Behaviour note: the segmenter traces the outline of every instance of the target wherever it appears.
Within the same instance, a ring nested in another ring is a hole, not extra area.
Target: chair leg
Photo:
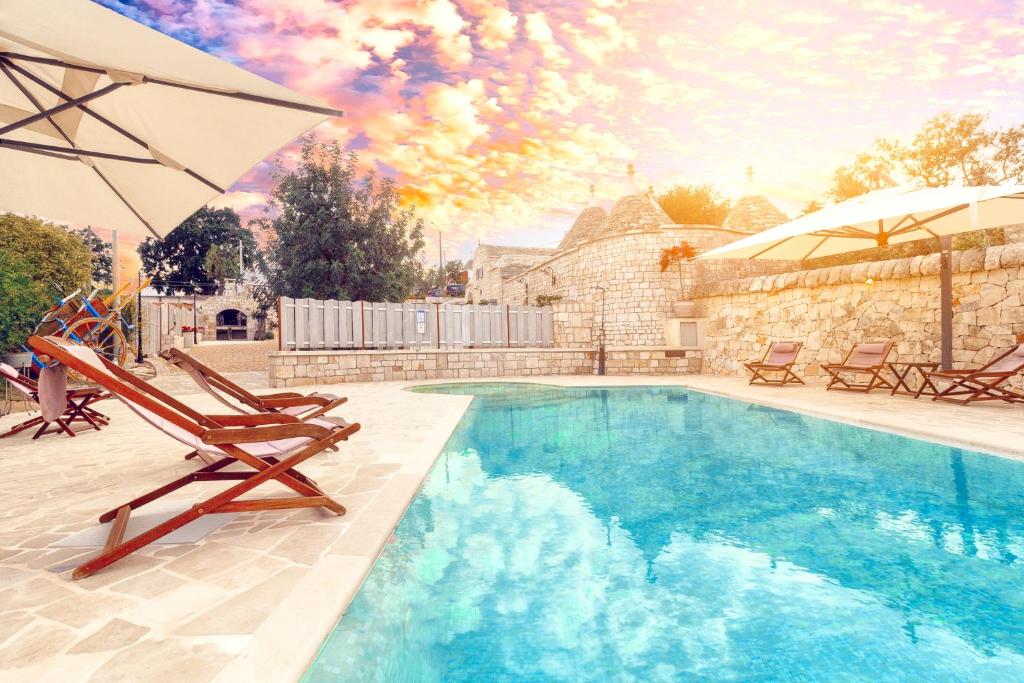
[[[37,416],[16,425],[6,432],[0,435],[0,439],[8,437],[36,426],[43,422],[42,416]]]
[[[227,511],[249,511],[309,507],[324,507],[342,516],[346,511],[343,506],[320,492],[287,499],[237,501],[237,497],[270,480],[280,480],[297,465],[320,452],[324,447],[323,442],[316,442],[292,455],[251,475],[237,484],[125,542],[109,543],[103,552],[76,568],[72,576],[76,579],[85,578],[204,515]],[[130,504],[116,509],[108,520],[121,518],[126,507],[131,510]],[[335,436],[338,441],[345,437],[340,433]]]

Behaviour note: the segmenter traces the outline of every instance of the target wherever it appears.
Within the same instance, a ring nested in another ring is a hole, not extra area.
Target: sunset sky
[[[447,249],[469,257],[476,242],[554,246],[586,201],[591,182],[606,205],[625,192],[625,165],[635,163],[640,184],[662,190],[676,182],[710,182],[731,196],[744,194],[747,164],[755,167],[754,188],[791,212],[825,191],[832,171],[881,137],[904,137],[941,110],[991,112],[993,126],[1024,122],[1024,0],[951,1],[898,4],[884,0],[749,2],[616,1],[396,0],[101,0],[101,4],[298,91],[314,94],[347,113],[317,130],[359,151],[363,161],[396,178],[433,228],[444,230]],[[219,202],[251,215],[257,212],[268,185],[269,164],[262,164]]]

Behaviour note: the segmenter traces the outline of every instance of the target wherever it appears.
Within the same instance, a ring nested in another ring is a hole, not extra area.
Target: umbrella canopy
[[[950,368],[952,363],[952,283],[949,235],[1024,222],[1024,186],[979,186],[972,187],[912,188],[900,187],[876,190],[704,253],[698,259],[745,259],[798,260],[848,252],[931,237],[941,238],[942,254],[940,262],[941,358],[942,368]]]
[[[738,259],[801,260],[933,237],[937,237],[1024,222],[1024,186],[980,186],[972,187],[912,188],[902,187],[877,190],[798,218],[792,221],[706,252],[699,259]]]
[[[162,237],[209,200],[223,192],[256,163],[338,111],[164,35],[87,0],[0,0],[0,208],[69,222],[88,223],[129,233]]]

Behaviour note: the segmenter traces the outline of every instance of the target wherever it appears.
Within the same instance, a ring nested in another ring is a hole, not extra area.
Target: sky
[[[710,183],[734,198],[751,191],[767,196],[790,214],[826,191],[832,172],[881,137],[907,138],[932,116],[944,111],[990,113],[993,127],[1024,122],[1024,0],[893,2],[886,0],[792,0],[784,2],[645,0],[344,0],[98,0],[102,4],[205,51],[344,110],[346,116],[328,121],[315,131],[360,152],[361,162],[395,178],[428,226],[432,254],[441,230],[447,255],[469,257],[477,242],[554,247],[595,190],[596,201],[606,206],[627,192],[626,164],[636,165],[638,185],[661,192],[677,183]],[[270,184],[270,162],[259,165],[214,204],[258,216]],[[747,182],[747,165],[754,167],[753,184]]]

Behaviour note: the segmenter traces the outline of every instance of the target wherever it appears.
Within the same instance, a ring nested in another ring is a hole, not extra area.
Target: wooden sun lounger
[[[831,377],[826,389],[867,392],[877,388],[893,389],[893,385],[881,375],[885,368],[886,361],[892,349],[894,343],[890,340],[885,342],[856,344],[846,355],[840,364],[826,364],[821,366]],[[857,381],[856,377],[867,376],[865,381]],[[847,379],[844,375],[853,375],[855,379]]]
[[[250,392],[178,348],[171,348],[159,354],[162,358],[185,371],[197,385],[231,410],[244,414],[249,412],[264,413],[283,413],[299,416],[305,419],[322,415],[345,403],[348,398],[325,394],[315,393],[307,395],[295,392],[284,392],[272,394],[257,395]],[[239,404],[249,409],[240,408]]]
[[[795,373],[792,368],[802,347],[802,342],[776,342],[771,344],[761,360],[743,364],[751,374],[749,384],[762,384],[780,386],[784,386],[791,383],[805,384],[802,378]]]
[[[98,356],[90,349],[60,338],[31,336],[27,344],[38,354],[57,361],[102,386],[145,420],[171,437],[217,458],[214,462],[172,481],[109,511],[99,517],[100,523],[113,522],[108,540],[103,550],[73,571],[73,579],[86,577],[146,546],[207,514],[318,507],[342,516],[346,509],[323,492],[315,482],[296,470],[297,465],[357,432],[360,427],[357,423],[349,424],[337,418],[319,417],[317,425],[283,413],[246,415],[203,415],[118,366]],[[236,482],[215,495],[194,504],[186,510],[128,540],[124,540],[124,534],[132,511],[194,482]],[[252,499],[242,499],[243,495],[264,484],[275,482],[294,491],[298,496]],[[252,471],[222,471],[235,463],[248,466]]]
[[[69,388],[66,392],[67,408],[61,416],[51,422],[47,421],[41,414],[22,422],[0,435],[0,439],[8,437],[34,427],[40,427],[31,438],[35,440],[52,431],[58,433],[62,432],[71,437],[77,436],[72,427],[73,423],[84,423],[97,431],[109,423],[109,417],[92,408],[91,404],[110,397],[98,387]],[[0,363],[0,376],[34,403],[39,404],[37,383],[6,364]]]
[[[1024,342],[1001,354],[984,366],[974,369],[949,369],[927,372],[927,378],[933,382],[937,381],[950,383],[944,389],[939,390],[932,399],[966,404],[976,401],[986,401],[997,400],[1013,403],[1024,403],[1024,394],[1003,386],[1014,377],[1024,372]]]

